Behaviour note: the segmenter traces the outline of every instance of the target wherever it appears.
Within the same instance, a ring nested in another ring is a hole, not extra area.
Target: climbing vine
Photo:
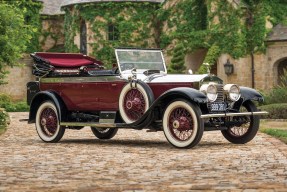
[[[256,52],[264,52],[266,48],[265,40],[270,30],[266,30],[266,22],[270,22],[274,25],[281,23],[287,23],[287,2],[283,0],[276,0],[272,1],[266,0],[242,0],[239,4],[238,1],[223,0],[183,0],[178,2],[174,5],[168,6],[172,1],[167,0],[158,12],[158,18],[163,22],[162,29],[165,32],[161,35],[160,42],[161,48],[174,49],[171,45],[177,42],[181,42],[184,46],[183,50],[187,53],[203,48],[209,50],[206,57],[205,62],[209,62],[214,63],[221,53],[228,53],[234,58],[238,58]],[[174,52],[168,52],[172,55]]]
[[[107,64],[115,63],[114,48],[117,47],[139,47],[143,48],[158,47],[154,38],[155,34],[154,28],[155,22],[155,11],[158,7],[158,4],[145,2],[140,3],[128,2],[104,2],[102,3],[84,4],[75,5],[73,11],[70,11],[69,8],[65,8],[66,15],[65,22],[66,51],[79,51],[77,47],[74,43],[75,36],[80,33],[80,28],[79,28],[81,20],[85,20],[93,35],[88,35],[88,39],[89,45],[92,49],[92,55],[93,55]],[[120,35],[118,40],[110,41],[107,36],[108,25],[112,24],[117,27]]]

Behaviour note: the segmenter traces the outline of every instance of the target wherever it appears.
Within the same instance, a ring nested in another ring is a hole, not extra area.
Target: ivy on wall
[[[109,65],[115,62],[114,49],[116,47],[138,47],[145,48],[158,47],[155,38],[156,34],[155,30],[156,20],[155,10],[160,6],[158,4],[145,2],[102,2],[104,3],[82,4],[75,5],[73,8],[69,7],[65,7],[64,9],[66,13],[65,20],[65,34],[66,42],[65,47],[67,52],[78,52],[79,50],[74,43],[75,36],[80,33],[80,24],[81,20],[85,20],[93,34],[92,37],[88,35],[88,42],[92,49],[92,55],[103,61],[105,63]],[[119,39],[114,41],[109,41],[107,36],[108,24],[112,24],[116,26],[119,32]]]
[[[188,53],[198,49],[204,48],[209,50],[206,57],[205,62],[214,63],[220,54],[224,53],[228,53],[234,58],[239,58],[255,52],[264,52],[266,48],[265,41],[269,31],[265,27],[268,20],[274,25],[281,23],[287,23],[287,2],[284,0],[276,0],[272,1],[266,0],[243,0],[238,4],[232,0],[233,4],[226,0],[185,0],[179,1],[173,6],[168,6],[172,1],[168,0],[164,3],[162,8],[158,10],[158,18],[163,23],[162,28],[165,32],[161,35],[160,42],[161,48],[166,48],[178,41],[184,45],[182,51]],[[177,54],[174,52],[170,51],[169,54]]]

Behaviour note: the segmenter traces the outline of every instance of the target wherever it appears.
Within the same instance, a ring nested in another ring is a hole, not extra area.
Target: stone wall
[[[276,43],[269,44],[265,54],[255,54],[254,57],[255,79],[255,89],[262,90],[266,90],[270,89],[278,84],[278,65],[283,59],[287,59],[287,42],[274,42]],[[235,60],[228,55],[223,53],[218,60],[218,70],[217,72],[219,77],[223,79],[225,83],[235,83],[243,86],[252,87],[251,68],[252,68],[251,63],[251,57],[249,56]],[[227,76],[224,72],[224,65],[229,58],[230,62],[234,65],[234,74]]]
[[[35,79],[35,78],[32,74],[32,60],[29,55],[27,55],[18,62],[24,65],[22,66],[16,66],[12,68],[8,67],[5,69],[10,72],[6,79],[5,79],[8,83],[9,84],[0,85],[0,93],[4,93],[10,95],[13,100],[25,100],[26,98],[26,86],[27,82],[36,80]]]
[[[41,48],[43,51],[47,51],[60,45],[63,46],[64,44],[65,39],[64,38],[64,16],[62,15],[58,15],[60,16],[47,16],[43,18],[42,19],[42,30],[41,35],[39,40],[40,42]]]

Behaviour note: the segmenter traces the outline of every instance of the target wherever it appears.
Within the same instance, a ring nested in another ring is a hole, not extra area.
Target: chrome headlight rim
[[[238,85],[234,84],[226,84],[224,87],[224,91],[225,91],[228,97],[228,99],[234,102],[238,101],[241,97],[240,88]]]
[[[207,97],[209,102],[215,102],[217,100],[218,94],[217,88],[216,84],[210,83],[209,84],[205,84],[200,87],[200,91],[204,93]]]

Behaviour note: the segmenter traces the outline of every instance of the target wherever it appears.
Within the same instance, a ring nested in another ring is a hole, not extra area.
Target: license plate
[[[226,110],[226,106],[225,103],[211,103],[211,111],[225,111]]]

